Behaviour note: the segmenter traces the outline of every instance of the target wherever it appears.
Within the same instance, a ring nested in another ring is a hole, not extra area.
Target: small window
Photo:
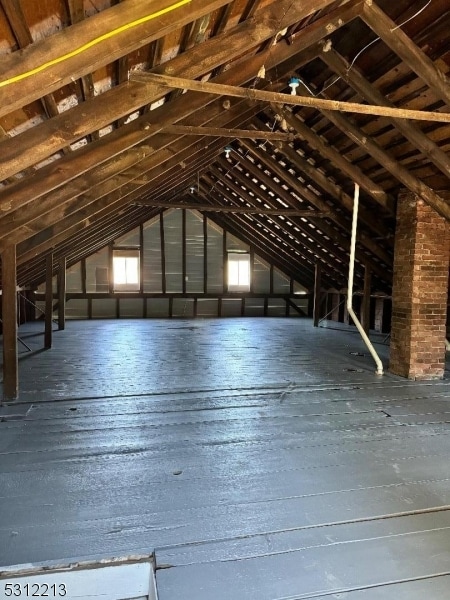
[[[250,258],[249,254],[229,253],[228,256],[228,291],[250,291]]]
[[[113,250],[113,287],[114,291],[139,291],[140,287],[140,266],[139,262],[140,254],[139,250]]]

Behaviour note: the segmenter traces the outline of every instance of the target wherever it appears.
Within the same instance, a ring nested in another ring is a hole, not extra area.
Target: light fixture
[[[289,85],[291,88],[291,95],[296,95],[296,88],[300,85],[300,81],[299,79],[295,77],[291,77],[291,78],[289,81]]]
[[[195,188],[196,187],[192,186],[188,189],[190,189],[190,193],[193,194],[194,194],[195,190]]]
[[[233,149],[229,146],[227,146],[224,148],[225,156],[228,159],[232,150]]]

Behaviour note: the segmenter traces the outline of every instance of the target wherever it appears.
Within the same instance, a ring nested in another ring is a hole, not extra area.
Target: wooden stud
[[[83,293],[87,293],[87,279],[86,260],[84,257],[81,261],[81,288]],[[111,256],[110,265],[110,291],[112,291],[112,258]]]
[[[144,228],[143,223],[140,223],[139,228],[139,256],[140,278],[140,292],[143,293],[144,291]]]
[[[18,360],[17,337],[18,330],[17,323],[17,300],[16,255],[16,246],[13,245],[6,248],[2,254],[2,314],[3,336],[3,401],[6,402],[16,400],[18,396]]]
[[[250,250],[250,254],[249,258],[250,264],[250,292],[254,292],[254,281],[255,261],[255,254],[254,249],[251,245]]]
[[[67,264],[66,257],[61,257],[59,261],[59,265],[57,282],[58,292],[58,327],[60,331],[65,329],[66,314],[65,310],[66,304],[66,268]]]
[[[361,305],[361,319],[363,328],[367,335],[369,334],[370,326],[370,315],[371,293],[371,280],[372,274],[370,268],[366,264],[365,268],[364,283],[364,288],[363,297]]]
[[[315,268],[314,294],[313,317],[313,321],[314,327],[318,327],[320,319],[321,293],[322,266],[321,263],[316,263]]]
[[[45,324],[44,347],[49,350],[52,346],[53,313],[53,255],[49,254],[46,258],[46,268],[45,291]]]
[[[186,286],[187,274],[187,241],[186,236],[187,238],[186,231],[186,210],[182,208],[182,292],[186,294],[187,284]]]
[[[222,253],[223,275],[223,291],[224,293],[228,292],[228,265],[227,242],[227,231],[223,228],[222,247]]]
[[[204,293],[208,293],[208,230],[207,219],[206,215],[203,215],[203,289]]]
[[[159,220],[160,228],[160,245],[161,265],[162,287],[163,293],[166,293],[167,288],[166,273],[166,268],[165,245],[165,240],[164,217],[164,213],[162,210],[160,213],[160,222]]]

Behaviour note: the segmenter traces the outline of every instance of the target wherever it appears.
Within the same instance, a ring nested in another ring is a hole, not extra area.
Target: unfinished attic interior
[[[0,0],[0,219],[2,376],[0,407],[0,598],[50,594],[54,597],[118,600],[290,600],[345,598],[349,600],[447,600],[450,581],[450,486],[447,467],[450,448],[449,324],[450,184],[450,4],[441,0]]]

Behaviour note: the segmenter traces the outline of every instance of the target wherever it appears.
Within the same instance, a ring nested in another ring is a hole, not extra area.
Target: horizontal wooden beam
[[[155,84],[164,85],[169,88],[184,89],[223,96],[239,97],[254,100],[300,106],[305,106],[323,110],[337,111],[405,119],[441,122],[450,123],[450,113],[444,113],[396,108],[330,100],[321,99],[314,97],[300,96],[282,93],[259,90],[252,88],[247,88],[199,81],[150,73],[136,72],[130,74],[130,80],[146,84]]]
[[[210,205],[193,202],[188,203],[156,202],[152,200],[148,202],[144,199],[133,202],[133,204],[149,206],[165,209],[191,209],[203,212],[234,213],[262,215],[297,217],[312,218],[322,218],[331,216],[326,212],[320,212],[312,210],[276,209],[259,208],[252,206],[230,206]]]
[[[301,294],[267,293],[247,292],[214,293],[212,292],[205,293],[199,292],[170,292],[166,293],[158,292],[154,293],[124,292],[114,292],[110,293],[104,292],[98,292],[83,293],[71,292],[66,295],[67,301],[74,299],[83,299],[102,300],[112,298],[121,298],[125,299],[136,298],[140,299],[155,298],[199,298],[226,298],[230,299],[237,298],[258,298],[289,299],[300,299],[306,297],[307,293]],[[42,301],[45,297],[45,293],[35,293],[33,298],[37,301]],[[55,293],[53,297],[55,300],[59,297]]]
[[[276,131],[262,131],[242,129],[232,129],[216,127],[181,125],[170,125],[164,126],[149,124],[144,126],[145,131],[150,131],[154,129],[155,133],[158,132],[179,135],[209,136],[218,137],[224,137],[232,139],[260,139],[276,141],[294,141],[295,135],[291,133],[280,132]]]

